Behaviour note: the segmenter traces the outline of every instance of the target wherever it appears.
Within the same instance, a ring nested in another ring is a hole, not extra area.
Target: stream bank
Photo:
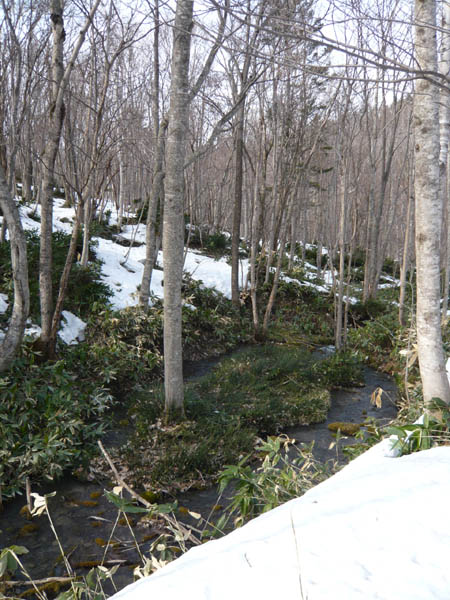
[[[106,565],[121,564],[122,568],[113,576],[118,589],[122,588],[133,580],[133,567],[140,562],[139,552],[133,539],[134,534],[139,543],[140,551],[145,555],[161,530],[161,524],[140,520],[140,515],[128,515],[133,525],[133,535],[125,521],[117,518],[117,509],[103,496],[103,484],[86,482],[67,477],[53,485],[40,489],[40,493],[57,492],[55,497],[49,500],[50,512],[62,544],[73,568],[78,572],[86,573],[88,569],[105,559],[105,547],[108,540],[112,540],[106,556]],[[322,461],[333,460],[346,461],[341,451],[329,448],[334,438],[328,428],[329,423],[337,421],[360,423],[371,416],[384,423],[395,417],[395,386],[390,378],[371,369],[365,368],[365,387],[332,392],[331,407],[326,421],[317,425],[290,428],[285,432],[299,443],[314,443],[314,453],[316,458]],[[23,508],[24,501],[23,497],[7,504],[0,518],[0,549],[15,544],[25,546],[30,552],[23,557],[24,564],[34,580],[52,576],[61,577],[67,575],[58,544],[45,516],[29,520]],[[217,501],[217,491],[214,487],[203,490],[192,490],[177,497],[179,505],[208,517]],[[219,361],[215,359],[201,363],[195,373],[190,372],[190,376],[201,376]],[[377,387],[384,390],[382,406],[377,409],[371,402],[371,395]],[[339,443],[352,443],[354,439],[350,438]]]

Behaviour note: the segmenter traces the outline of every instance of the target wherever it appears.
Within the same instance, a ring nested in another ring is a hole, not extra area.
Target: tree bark
[[[416,256],[417,268],[417,332],[419,364],[425,404],[436,397],[450,404],[450,390],[445,368],[445,361],[442,342],[440,318],[440,248],[442,213],[442,207],[439,191],[439,100],[438,87],[426,77],[416,80],[413,112],[415,143]],[[436,19],[436,0],[415,0],[415,58],[422,71],[437,72]]]
[[[153,182],[151,194],[149,200],[146,224],[146,253],[144,266],[139,297],[139,304],[144,307],[148,306],[149,301],[152,272],[155,264],[158,250],[158,246],[156,232],[158,203],[160,204],[162,195],[164,178],[163,162],[165,145],[165,137],[168,124],[167,119],[164,119],[159,128],[158,142],[156,152]]]
[[[245,102],[243,98],[237,116],[237,123],[235,133],[235,162],[234,195],[233,218],[231,248],[232,252],[231,261],[231,271],[232,275],[231,284],[232,302],[234,306],[238,308],[240,304],[239,283],[239,260],[240,234],[242,207],[243,173],[244,126]]]
[[[53,356],[55,348],[51,346],[51,334],[53,311],[52,282],[52,243],[54,174],[65,111],[63,99],[66,88],[77,57],[100,1],[96,0],[79,34],[66,68],[63,65],[63,50],[65,35],[63,17],[63,8],[61,0],[51,0],[51,17],[53,41],[51,65],[51,103],[49,113],[49,137],[45,147],[42,166],[44,173],[41,191],[41,236],[39,272],[41,319],[41,347],[48,356]]]
[[[441,201],[444,213],[447,218],[443,220],[446,222],[446,227],[443,227],[443,245],[445,245],[445,262],[442,310],[442,322],[445,323],[447,319],[447,315],[449,295],[450,265],[450,234],[449,211],[449,195],[448,174],[450,123],[450,101],[449,92],[447,86],[440,89],[440,107],[439,111],[440,127],[440,154],[439,158],[440,178],[440,189]],[[442,47],[439,65],[439,71],[443,76],[448,77],[450,73],[450,36],[449,32],[450,22],[450,6],[444,2],[442,8]]]
[[[12,196],[10,190],[3,167],[0,162],[0,207],[9,229],[14,289],[14,301],[12,314],[7,332],[0,346],[0,372],[5,371],[11,364],[22,342],[25,325],[29,310],[29,295],[28,274],[26,242],[20,219],[19,212]]]
[[[193,24],[193,0],[177,0],[173,45],[168,136],[166,156],[165,201],[163,228],[164,284],[164,374],[166,415],[169,420],[183,414],[184,408],[182,354],[182,324],[181,293],[184,239],[183,233],[184,165],[189,114],[189,97],[188,82],[190,55],[191,31]]]

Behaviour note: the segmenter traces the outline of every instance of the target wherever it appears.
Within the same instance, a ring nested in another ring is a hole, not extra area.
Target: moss
[[[328,429],[333,432],[337,432],[339,431],[344,435],[354,436],[361,428],[361,424],[356,423],[340,422],[335,422],[328,425]]]
[[[103,547],[107,545],[107,541],[102,538],[98,537],[94,539],[94,541],[97,546]]]
[[[141,493],[141,496],[149,502],[153,503],[157,502],[160,498],[160,494],[156,492],[149,490],[145,490],[145,491]]]
[[[38,525],[34,523],[28,523],[21,528],[19,532],[19,536],[26,536],[31,534],[35,532],[39,529]]]
[[[49,582],[37,587],[37,590],[42,593],[43,592],[50,592],[55,595],[58,594],[61,588],[61,584],[58,582]],[[35,597],[36,591],[34,587],[20,594],[19,598],[24,598]],[[47,597],[44,593],[42,597]]]
[[[84,501],[75,501],[75,503],[79,506],[86,507],[90,508],[98,506],[98,502],[93,500],[86,500]]]
[[[32,518],[31,512],[30,511],[28,505],[24,505],[20,510],[19,513],[20,515],[28,520],[31,520]]]
[[[78,563],[77,562],[74,566],[75,569],[80,568],[94,568],[100,566],[103,562],[99,560],[92,560],[90,561],[82,561]]]
[[[118,520],[118,525],[123,526],[131,526],[133,527],[135,525],[135,521],[129,517],[127,518],[123,517]]]

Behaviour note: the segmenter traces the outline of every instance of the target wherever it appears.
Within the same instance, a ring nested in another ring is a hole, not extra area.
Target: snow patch
[[[135,583],[113,596],[114,600],[146,600],[151,597],[177,600],[181,597],[209,600],[290,598],[364,600],[370,599],[387,600],[445,600],[449,597],[450,573],[448,566],[450,542],[450,520],[447,513],[450,494],[450,447],[440,447],[397,458],[390,458],[390,440],[384,440],[329,479],[305,494],[259,517],[221,539],[204,544],[191,550],[153,575]]]
[[[5,294],[0,293],[0,314],[1,314],[5,313],[8,307],[8,296]]]
[[[85,323],[75,315],[68,311],[62,311],[62,318],[61,327],[58,333],[58,335],[62,341],[68,345],[72,345],[85,340],[84,332],[87,324]]]

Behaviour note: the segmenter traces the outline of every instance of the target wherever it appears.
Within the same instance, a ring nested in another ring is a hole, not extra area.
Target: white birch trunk
[[[445,361],[442,342],[440,318],[440,253],[442,206],[439,190],[439,97],[438,88],[428,79],[423,78],[416,81],[413,114],[415,142],[416,257],[417,269],[417,334],[419,363],[425,404],[436,397],[450,404],[450,391],[445,369]],[[422,70],[429,72],[437,72],[436,21],[436,0],[415,0],[415,59]]]
[[[189,94],[188,85],[191,33],[193,22],[193,0],[177,0],[173,47],[168,137],[167,141],[166,164],[165,199],[163,230],[164,280],[164,354],[165,408],[168,419],[183,413],[183,407],[182,320],[181,292],[184,242],[183,229],[184,173],[184,164],[189,115]]]
[[[25,325],[29,310],[29,297],[28,274],[26,242],[20,219],[19,213],[9,188],[3,168],[0,161],[0,206],[7,224],[10,236],[12,269],[13,273],[14,295],[13,309],[7,332],[0,345],[0,373],[6,370],[12,362],[22,341]]]
[[[449,294],[448,295],[450,268],[450,234],[449,211],[448,163],[449,155],[448,151],[449,147],[450,123],[450,100],[448,88],[445,87],[440,89],[440,106],[439,110],[440,132],[440,154],[439,158],[440,178],[440,193],[443,210],[447,217],[446,221],[447,227],[443,229],[443,234],[447,236],[445,242],[445,270],[443,296],[442,311],[442,322],[446,322]],[[444,1],[442,9],[442,44],[439,68],[440,73],[446,77],[450,76],[450,5]]]

